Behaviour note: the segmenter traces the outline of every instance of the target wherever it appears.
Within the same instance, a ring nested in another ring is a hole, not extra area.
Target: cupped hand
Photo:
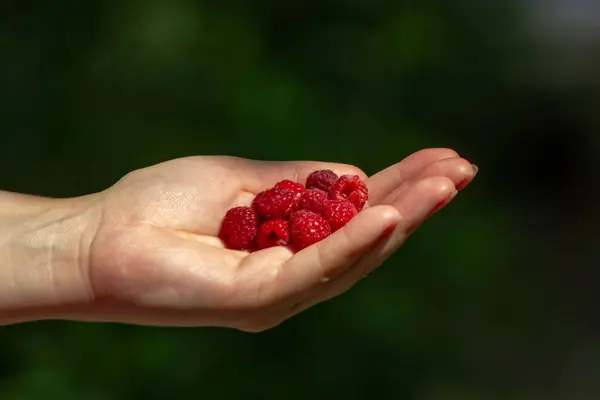
[[[99,195],[100,221],[92,243],[86,268],[93,300],[81,319],[109,321],[146,325],[187,326],[220,326],[253,332],[265,330],[314,305],[343,293],[381,264],[400,247],[414,230],[430,216],[450,202],[457,192],[473,179],[477,169],[451,149],[426,149],[415,153],[369,178],[357,167],[341,164],[309,161],[269,162],[222,156],[212,156],[181,158],[132,172]],[[249,205],[256,194],[284,178],[304,183],[307,174],[317,169],[331,169],[339,174],[359,174],[370,190],[368,205],[350,223],[324,240],[295,254],[285,247],[275,247],[251,253],[226,249],[217,237],[221,221],[226,211],[235,205]]]

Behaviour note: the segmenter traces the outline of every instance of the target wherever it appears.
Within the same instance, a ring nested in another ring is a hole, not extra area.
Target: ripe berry
[[[299,205],[300,209],[309,210],[320,214],[323,210],[326,201],[328,201],[328,195],[325,191],[318,189],[309,189],[304,193],[302,197]]]
[[[223,219],[219,233],[219,237],[224,243],[227,248],[237,250],[248,250],[254,247],[256,237],[258,228],[258,216],[255,210],[249,207],[242,206],[229,209]]]
[[[331,234],[331,229],[326,219],[319,215],[311,211],[305,210],[301,210],[291,215],[290,221],[290,229],[292,242],[298,250],[305,248],[326,238]]]
[[[296,197],[301,197],[306,191],[306,189],[302,184],[294,182],[290,180],[283,180],[277,183],[276,183],[274,187],[285,190],[293,191],[291,192],[295,193]]]
[[[299,218],[303,218],[308,215],[317,214],[312,211],[303,209],[302,209],[292,213],[289,217],[290,224],[291,222],[292,224],[294,220]]]
[[[358,175],[343,175],[334,183],[329,192],[330,199],[335,200],[347,200],[354,204],[358,211],[361,211],[368,199],[368,188]]]
[[[308,175],[305,185],[307,189],[312,189],[314,188],[322,190],[328,193],[333,184],[338,180],[338,176],[331,170],[318,170],[313,172]]]
[[[358,212],[354,204],[347,200],[328,200],[325,204],[322,216],[329,222],[332,232],[334,232],[346,225]]]
[[[261,216],[266,219],[272,219],[285,218],[288,216],[298,208],[299,198],[297,198],[294,192],[274,187],[258,194],[253,201],[252,206],[258,213]]]
[[[276,246],[284,246],[288,244],[290,240],[289,225],[288,221],[284,219],[274,219],[265,221],[260,225],[256,239],[257,243],[259,249],[263,249]]]

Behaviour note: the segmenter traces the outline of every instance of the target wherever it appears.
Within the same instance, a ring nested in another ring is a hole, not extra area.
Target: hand
[[[470,163],[449,149],[425,149],[368,178],[354,166],[319,162],[265,162],[229,157],[194,157],[178,159],[132,172],[112,187],[99,194],[100,222],[89,250],[89,262],[84,270],[87,274],[93,300],[81,310],[75,319],[93,321],[109,321],[148,325],[192,326],[220,326],[255,332],[274,327],[286,319],[316,304],[343,293],[378,266],[395,251],[422,222],[451,201],[457,191],[471,181],[477,171]],[[252,253],[224,249],[217,235],[222,218],[227,210],[234,205],[249,205],[255,195],[283,178],[303,182],[310,171],[328,168],[339,174],[358,174],[365,180],[370,191],[369,205],[345,227],[324,240],[295,254],[283,247],[271,248]]]

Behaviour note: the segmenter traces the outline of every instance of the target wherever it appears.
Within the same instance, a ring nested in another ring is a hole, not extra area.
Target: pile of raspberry
[[[219,233],[219,237],[228,249],[254,251],[279,246],[286,246],[296,252],[324,239],[344,226],[362,210],[368,199],[368,189],[358,175],[345,175],[339,176],[330,170],[317,170],[308,175],[305,185],[289,180],[280,181],[272,187],[257,194],[250,206],[239,206],[229,209],[223,219]]]

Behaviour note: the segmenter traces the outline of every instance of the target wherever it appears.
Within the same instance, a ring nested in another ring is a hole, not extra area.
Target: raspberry
[[[335,200],[347,200],[354,204],[358,211],[362,210],[368,198],[368,188],[358,175],[343,175],[334,183],[329,192],[330,199]]]
[[[252,206],[258,213],[258,214],[266,219],[273,219],[284,218],[288,216],[298,208],[298,204],[300,199],[296,197],[295,193],[289,190],[285,190],[274,187],[258,194],[253,201]]]
[[[314,188],[329,192],[333,184],[338,180],[338,176],[331,170],[318,170],[313,172],[308,175],[305,185],[307,189],[312,189]]]
[[[289,218],[290,223],[293,223],[295,219],[302,218],[303,218],[309,215],[316,214],[313,211],[302,209],[291,214]]]
[[[368,189],[358,175],[344,175],[339,177],[331,170],[315,170],[307,176],[306,186],[288,179],[280,180],[272,187],[257,194],[250,207],[235,207],[228,210],[221,224],[219,236],[226,248],[253,251],[278,246],[293,245],[293,250],[300,250],[324,239],[347,224],[365,205],[368,200]]]
[[[256,239],[257,243],[259,249],[263,249],[276,246],[284,246],[288,244],[290,236],[289,229],[289,224],[287,220],[283,219],[274,219],[265,221],[260,225]]]
[[[292,243],[300,250],[320,241],[331,235],[331,229],[326,219],[319,215],[311,211],[305,210],[301,210],[291,215],[290,221],[290,227]]]
[[[326,201],[328,201],[328,195],[325,191],[318,189],[309,189],[304,193],[302,197],[299,205],[300,209],[309,210],[320,214],[323,210]]]
[[[275,184],[274,188],[275,187],[280,189],[292,191],[294,194],[295,192],[296,197],[301,197],[306,191],[306,189],[302,184],[294,182],[290,180],[284,180]]]
[[[219,237],[224,243],[227,248],[237,250],[248,250],[254,247],[254,241],[257,235],[258,223],[258,216],[255,210],[249,207],[241,206],[229,209],[223,219],[219,233]]]
[[[358,212],[354,204],[347,200],[328,200],[325,204],[322,216],[328,221],[333,233],[334,232],[346,225]]]

